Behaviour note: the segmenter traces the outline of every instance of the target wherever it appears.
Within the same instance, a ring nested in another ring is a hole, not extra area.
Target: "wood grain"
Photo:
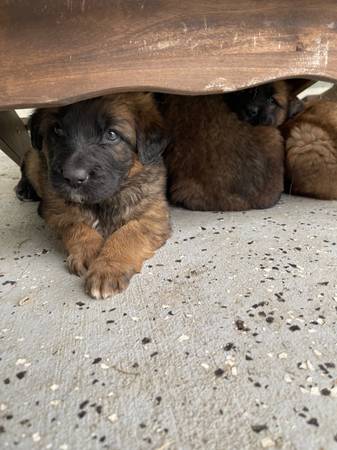
[[[7,109],[15,107],[39,106],[53,103],[62,104],[109,92],[139,90],[153,90],[191,94],[223,92],[282,78],[304,76],[324,79],[337,80],[337,0],[296,0],[296,8],[292,0],[265,1],[253,0],[77,0],[8,0],[0,4],[0,56],[1,60],[0,93],[0,108]]]

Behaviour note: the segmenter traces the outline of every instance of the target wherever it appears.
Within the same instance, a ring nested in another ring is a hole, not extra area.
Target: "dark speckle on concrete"
[[[239,319],[238,318],[235,322],[236,328],[240,331],[248,331],[250,330],[245,324],[243,320]]]
[[[227,352],[232,351],[230,350],[235,350],[235,346],[234,343],[230,342],[228,343],[224,346],[224,350]]]
[[[86,400],[82,402],[79,406],[80,409],[83,409],[88,405],[89,401],[90,400]]]
[[[316,427],[319,427],[319,424],[316,418],[312,418],[310,419],[306,422],[310,425],[312,425]]]
[[[260,432],[268,429],[268,426],[265,424],[257,424],[255,425],[251,425],[252,430],[256,433],[260,433]]]
[[[321,395],[326,396],[330,396],[331,392],[328,388],[324,388],[320,391],[321,393]]]
[[[20,371],[22,372],[18,372],[16,375],[17,378],[21,380],[22,379],[24,378],[27,372],[25,371]]]

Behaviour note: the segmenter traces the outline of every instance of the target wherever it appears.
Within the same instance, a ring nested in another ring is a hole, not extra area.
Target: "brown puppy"
[[[172,136],[172,142],[165,153],[165,162],[168,170],[169,182],[169,197],[172,202],[193,210],[245,210],[255,208],[266,208],[274,205],[278,200],[283,189],[284,145],[280,132],[275,127],[256,126],[240,121],[223,100],[223,96],[209,96],[187,97],[168,95],[161,98],[161,111]]]
[[[337,199],[337,103],[326,101],[318,101],[309,103],[304,112],[284,125],[283,130],[286,141],[286,175],[288,182],[290,193],[304,195],[324,199]]]
[[[66,250],[69,255],[67,260],[70,271],[78,275],[85,275],[85,289],[93,298],[106,298],[125,289],[134,274],[140,272],[143,262],[154,254],[155,250],[164,244],[170,233],[168,208],[165,196],[166,175],[161,156],[166,146],[161,119],[153,100],[151,94],[123,94],[108,96],[81,102],[66,107],[37,110],[30,120],[31,136],[34,149],[25,156],[23,177],[17,188],[22,197],[31,196],[31,183],[41,200],[39,210],[43,218],[61,237]]]
[[[303,110],[303,104],[300,100],[296,98],[295,89],[291,82],[280,81],[264,84],[259,86],[238,91],[224,95],[224,99],[232,111],[236,113],[239,119],[254,125],[266,125],[278,127],[288,119]]]

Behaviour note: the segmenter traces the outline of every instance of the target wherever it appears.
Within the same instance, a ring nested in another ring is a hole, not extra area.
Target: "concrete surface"
[[[112,449],[116,450],[157,449],[196,449],[251,450],[263,448],[317,450],[337,449],[337,331],[336,326],[337,304],[336,268],[337,254],[337,203],[284,196],[274,209],[242,213],[193,213],[181,210],[172,210],[173,237],[144,268],[142,275],[135,277],[127,293],[108,301],[95,302],[83,294],[81,280],[67,273],[61,248],[36,214],[36,204],[23,204],[16,200],[13,191],[19,171],[4,155],[0,155],[0,231],[1,235],[0,280],[1,319],[0,330],[0,449]]]

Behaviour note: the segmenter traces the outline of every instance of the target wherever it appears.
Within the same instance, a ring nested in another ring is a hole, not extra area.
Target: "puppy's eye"
[[[58,125],[55,125],[53,130],[56,135],[59,136],[64,136],[64,131],[61,127],[61,126],[57,124]]]
[[[279,105],[277,101],[274,97],[270,97],[268,100],[269,104],[278,106]]]
[[[120,136],[114,131],[115,130],[109,129],[107,133],[108,139],[113,142],[116,142],[120,140]]]

